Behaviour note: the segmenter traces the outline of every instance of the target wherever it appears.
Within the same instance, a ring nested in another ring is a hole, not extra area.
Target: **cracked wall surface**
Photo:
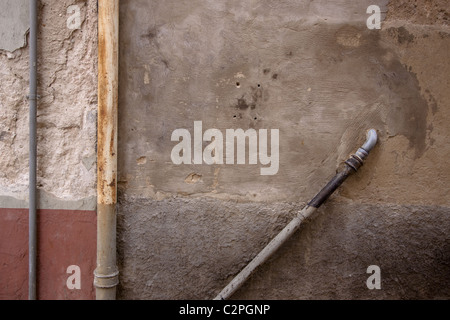
[[[38,154],[37,180],[42,202],[54,207],[51,203],[53,198],[67,202],[74,201],[74,207],[89,198],[90,204],[84,207],[95,208],[96,182],[96,147],[97,95],[96,85],[97,53],[97,16],[96,1],[39,1],[38,63],[38,130],[37,134]],[[1,207],[18,204],[17,200],[26,202],[28,195],[28,102],[26,97],[28,93],[28,66],[29,62],[28,47],[23,47],[12,51],[0,50],[1,87],[0,92],[0,163],[2,169],[0,175],[0,195],[3,203]],[[74,14],[66,10],[72,5],[77,5],[80,9],[80,28],[72,29],[67,27],[67,20]]]

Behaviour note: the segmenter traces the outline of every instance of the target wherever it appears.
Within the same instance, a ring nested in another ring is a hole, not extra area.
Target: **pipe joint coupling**
[[[367,131],[365,143],[353,154],[345,161],[346,164],[354,170],[357,171],[364,163],[364,162],[375,145],[377,141],[377,135],[376,130],[372,129],[371,129]]]
[[[111,288],[116,287],[119,283],[119,272],[117,269],[115,272],[108,274],[98,274],[96,269],[94,272],[94,286],[97,288]]]
[[[362,162],[367,158],[369,154],[365,149],[359,148],[355,153],[354,155],[351,155],[355,157]]]
[[[353,154],[345,161],[345,165],[346,164],[355,171],[357,171],[363,164],[363,159],[358,156],[359,155]]]

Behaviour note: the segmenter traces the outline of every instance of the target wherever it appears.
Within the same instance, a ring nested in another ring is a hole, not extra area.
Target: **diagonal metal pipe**
[[[375,145],[377,141],[377,132],[373,129],[367,130],[366,140],[362,147],[360,148],[345,161],[343,166],[324,188],[306,205],[276,237],[271,240],[265,248],[238,274],[234,278],[213,300],[223,300],[227,299],[240,288],[245,281],[252,275],[254,271],[279,249],[295,232],[299,227],[303,221],[312,215],[331,195],[346,179],[350,175],[358,170],[363,164],[369,153]]]

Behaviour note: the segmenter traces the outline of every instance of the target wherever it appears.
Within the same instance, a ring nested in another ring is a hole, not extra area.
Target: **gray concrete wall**
[[[448,7],[445,1],[416,1],[414,6],[408,2],[396,1],[377,3],[383,11],[381,29],[368,29],[366,9],[372,1],[200,1],[121,1],[120,47],[119,176],[118,238],[120,276],[119,297],[127,299],[211,299],[237,274],[334,174],[338,165],[363,142],[366,128],[377,128],[380,140],[364,167],[347,181],[318,212],[272,259],[259,270],[233,298],[319,299],[432,299],[449,297],[450,232],[448,139],[450,114],[449,73],[450,32]],[[174,130],[186,128],[194,138],[194,121],[202,121],[203,132],[214,127],[225,135],[226,129],[279,129],[279,168],[274,175],[261,175],[262,164],[206,164],[201,158],[198,164],[174,164],[171,154],[178,141],[171,140]],[[369,290],[366,285],[369,265],[378,265],[381,270],[382,289]]]

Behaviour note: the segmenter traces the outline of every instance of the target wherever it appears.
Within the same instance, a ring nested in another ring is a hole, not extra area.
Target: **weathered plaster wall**
[[[42,196],[50,202],[54,198],[68,202],[73,201],[77,202],[90,198],[91,204],[83,207],[95,208],[96,158],[96,119],[97,17],[96,1],[39,1],[39,18],[38,53],[39,57],[38,70],[39,83],[38,92],[40,96],[38,110],[38,187]],[[28,102],[26,97],[28,93],[28,50],[26,46],[12,51],[0,50],[0,68],[1,72],[0,103],[0,165],[2,169],[0,175],[0,207],[6,207],[12,204],[17,206],[17,200],[26,200],[28,196]],[[74,12],[67,12],[67,8],[75,4],[80,7],[80,29],[68,29],[67,22]]]
[[[38,222],[37,299],[94,299],[93,277],[96,249],[96,174],[97,46],[97,2],[92,0],[84,1],[63,1],[43,0],[39,2],[38,63],[38,113],[37,143]],[[0,1],[1,36],[0,41],[0,254],[0,299],[28,299],[28,152],[29,148],[28,109],[29,56],[28,51],[29,1],[25,0]],[[80,268],[80,289],[69,288],[66,282],[72,274],[66,272],[68,267],[74,265]]]
[[[366,28],[367,8],[373,1],[200,1],[121,1],[121,17],[119,147],[119,236],[120,297],[134,299],[188,298],[209,299],[214,297],[333,175],[338,164],[363,143],[365,130],[373,127],[379,132],[379,141],[364,167],[345,184],[292,239],[235,294],[234,298],[312,299],[316,298],[357,299],[429,299],[449,297],[450,237],[449,167],[448,146],[450,111],[449,74],[450,30],[448,24],[448,7],[445,1],[385,1],[376,3],[384,11],[381,31]],[[194,121],[202,121],[203,129],[280,129],[280,166],[276,175],[260,176],[260,165],[194,164],[173,165],[170,152],[177,143],[170,140],[174,129],[186,128],[194,135]],[[369,290],[366,286],[368,265],[377,265],[381,268],[382,290]]]

